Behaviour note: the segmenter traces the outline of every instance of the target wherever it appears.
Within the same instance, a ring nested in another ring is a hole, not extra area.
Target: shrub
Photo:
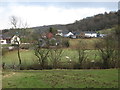
[[[62,43],[63,47],[69,47],[70,46],[69,39],[63,39]]]
[[[55,49],[50,49],[49,58],[51,62],[54,69],[58,68],[58,67],[60,63],[63,51],[63,49],[53,48]]]

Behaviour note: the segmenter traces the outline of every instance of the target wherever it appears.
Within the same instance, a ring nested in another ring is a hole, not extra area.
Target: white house
[[[2,39],[0,41],[1,46],[3,44],[7,44],[7,41]]]
[[[63,36],[62,30],[57,30],[57,34],[55,35],[62,36]]]
[[[97,37],[97,33],[87,32],[85,33],[85,37]]]
[[[62,31],[61,33],[58,33],[55,35],[59,36],[63,36],[63,35]]]
[[[100,34],[100,37],[104,37],[108,35],[105,34]]]
[[[75,35],[71,32],[68,33],[63,36],[68,37]]]
[[[21,44],[20,39],[19,37],[15,35],[15,37],[14,35],[11,39],[11,44],[18,44],[18,41],[20,45],[20,42]]]
[[[2,45],[3,44],[7,44],[7,40],[2,37],[2,35],[0,35],[0,44]]]

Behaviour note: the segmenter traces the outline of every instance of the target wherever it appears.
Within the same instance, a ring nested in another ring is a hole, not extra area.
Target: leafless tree
[[[114,36],[109,35],[111,36],[108,35],[108,36],[100,40],[98,40],[100,41],[96,43],[96,47],[99,52],[101,58],[103,63],[103,68],[106,69],[110,68],[110,62],[114,60],[112,59],[115,59],[115,54],[116,56],[115,51],[115,42],[113,41],[115,41],[113,37]]]
[[[16,29],[17,29],[18,22],[18,18],[15,16],[11,16],[10,19],[11,25],[13,25],[13,28]],[[21,68],[21,64],[22,62],[20,54],[20,47],[19,49],[20,45],[19,40],[18,42],[16,38],[17,45],[17,49],[18,53],[16,54],[18,54],[19,64],[20,70]]]
[[[86,49],[85,45],[87,44],[82,40],[80,40],[78,44],[76,49],[78,54],[78,59],[80,67],[81,68],[82,68],[83,60],[84,62],[87,58],[87,54],[85,53]]]
[[[10,18],[10,22],[12,26],[13,24],[13,28],[16,29],[18,24],[18,18],[15,16],[11,16]]]
[[[37,45],[34,45],[34,53],[35,55],[38,59],[38,63],[40,64],[40,68],[43,69],[45,68],[47,61],[48,55],[50,51],[49,49],[43,49],[43,48],[38,45],[40,44],[35,44]],[[39,43],[39,41],[37,42]]]
[[[21,20],[20,26],[21,24],[21,29],[23,37],[25,37],[27,28],[28,28],[28,24],[26,20],[26,22],[22,22]]]
[[[25,23],[23,23],[19,20],[21,19],[17,19],[19,18],[15,16],[11,16],[10,19],[11,24],[13,27],[13,28],[17,30],[18,27],[19,29],[21,23],[24,30],[26,29],[28,25],[27,26],[27,22]],[[19,62],[19,68],[21,69],[22,60],[20,54],[20,44],[18,40],[16,38],[17,45],[17,49],[18,53],[17,51]],[[21,28],[21,30],[22,30],[22,29]],[[20,38],[20,35],[19,36]]]
[[[52,67],[55,69],[59,67],[59,63],[60,63],[63,52],[63,49],[62,49],[55,47],[56,48],[52,48],[50,49],[50,53],[49,57],[52,63]]]

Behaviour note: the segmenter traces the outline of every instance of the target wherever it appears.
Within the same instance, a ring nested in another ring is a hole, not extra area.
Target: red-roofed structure
[[[53,34],[50,32],[46,35],[48,39],[49,39],[53,38]]]

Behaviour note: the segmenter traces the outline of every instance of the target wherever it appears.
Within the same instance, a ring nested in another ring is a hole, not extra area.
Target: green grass
[[[27,51],[29,50],[20,50],[20,54],[22,61],[22,63],[29,64],[30,64],[36,61],[35,59],[37,59],[35,55],[34,56],[34,51],[32,50]],[[10,65],[11,64],[18,64],[18,60],[17,51],[13,51],[6,53],[2,58],[2,62],[6,62],[5,63]]]
[[[96,32],[100,32],[102,34],[107,34],[115,32],[115,29],[117,26],[112,27],[114,28],[104,29]]]
[[[90,38],[88,39],[71,39],[69,40],[70,46],[70,48],[74,48],[77,47],[80,42],[81,41],[85,43],[86,50],[87,49],[95,49],[95,45],[97,41],[101,40],[101,38]]]
[[[118,88],[118,70],[116,69],[106,69],[102,70],[97,69],[95,70],[89,69],[91,70],[41,70],[33,71],[35,70],[25,71],[3,71],[3,80],[2,82],[3,88]]]
[[[37,58],[34,54],[34,51],[32,50],[21,50],[20,53],[22,61],[22,64],[29,65],[34,64],[32,63],[37,63]],[[74,49],[63,49],[62,57],[61,58],[61,62],[66,62],[70,60],[73,61],[77,62],[78,60],[78,54],[76,50]],[[2,58],[2,62],[5,62],[7,66],[8,65],[18,65],[18,60],[17,51],[13,51],[6,53]],[[99,54],[97,50],[86,50],[86,52],[88,56],[87,60],[91,61],[95,59],[96,60],[100,60]],[[66,57],[66,56],[70,57],[68,60]],[[97,55],[95,58],[95,53]]]
[[[88,53],[88,58],[86,58],[90,61],[95,60],[93,59],[100,60],[99,54],[97,50],[94,50],[95,42],[99,40],[99,38],[93,38],[91,39],[70,39],[70,48],[64,49],[63,48],[63,53],[61,59],[62,62],[66,62],[70,60],[71,59],[73,61],[77,62],[78,60],[78,54],[74,47],[76,47],[77,43],[81,40],[85,41],[86,45],[85,43],[86,46],[84,46],[88,49],[89,49],[91,50],[86,50],[87,55]],[[32,63],[37,63],[37,58],[34,54],[34,50],[20,50],[21,60],[22,58],[22,64],[29,65],[34,64]],[[6,63],[8,65],[12,65],[17,64],[18,66],[18,61],[17,50],[15,51],[8,52],[2,57],[2,61]],[[70,57],[70,59],[66,59],[66,56]],[[97,55],[95,58],[95,54]]]

